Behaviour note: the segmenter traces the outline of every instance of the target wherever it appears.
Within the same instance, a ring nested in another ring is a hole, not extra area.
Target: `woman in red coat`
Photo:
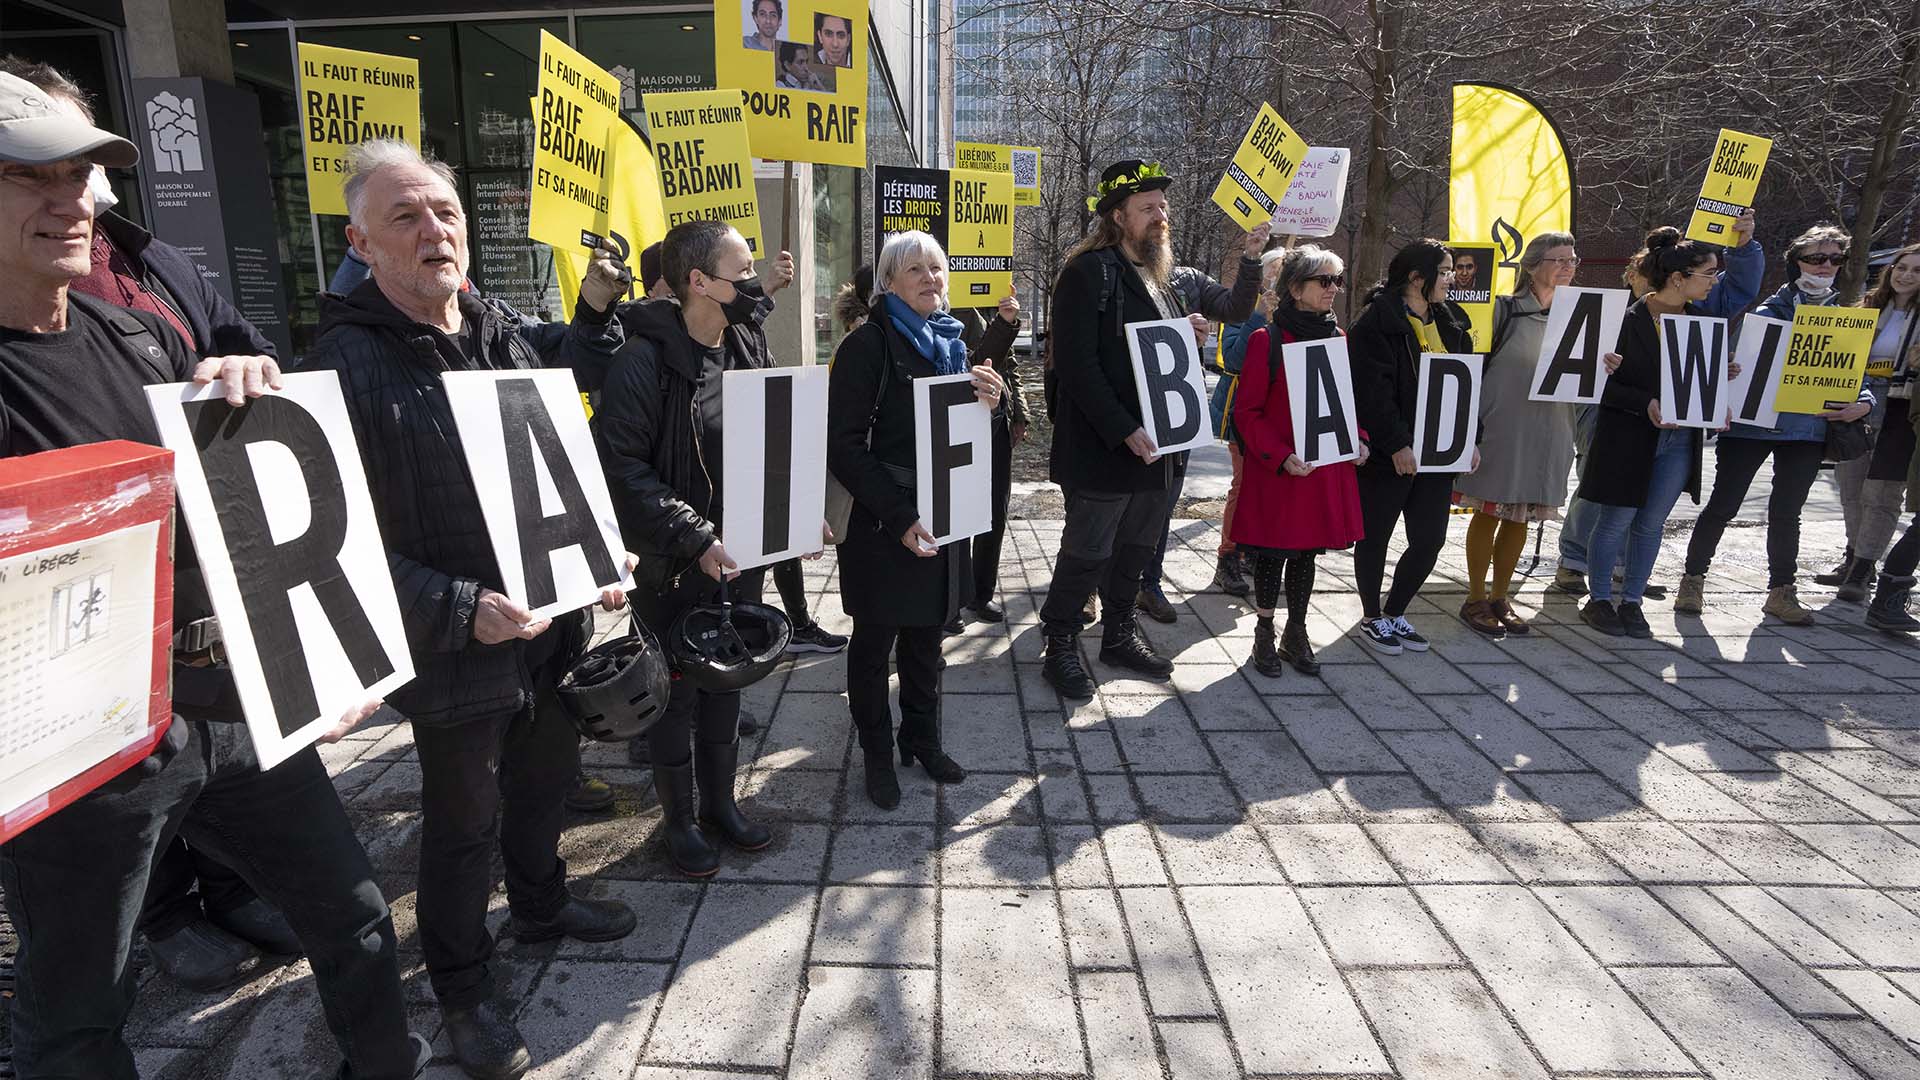
[[[1318,246],[1306,245],[1288,251],[1274,287],[1278,300],[1269,329],[1256,332],[1249,340],[1233,413],[1234,427],[1244,458],[1242,488],[1229,539],[1249,555],[1254,572],[1257,619],[1252,658],[1254,669],[1272,678],[1283,674],[1285,661],[1306,675],[1320,671],[1305,628],[1317,554],[1350,546],[1364,536],[1355,467],[1368,458],[1364,431],[1358,461],[1315,467],[1296,456],[1282,354],[1284,343],[1330,338],[1342,334],[1331,309],[1345,282],[1340,257]],[[1277,645],[1272,616],[1284,581],[1289,619]]]

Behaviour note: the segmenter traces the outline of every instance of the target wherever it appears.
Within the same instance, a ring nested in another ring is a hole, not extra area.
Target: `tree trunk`
[[[1389,236],[1393,182],[1389,157],[1397,93],[1395,81],[1400,18],[1397,0],[1368,0],[1368,14],[1376,29],[1371,67],[1371,104],[1368,134],[1368,158],[1362,218],[1351,278],[1355,286],[1348,294],[1349,318],[1371,284],[1378,279],[1387,260],[1385,251]]]
[[[1910,118],[1916,84],[1920,79],[1920,24],[1909,28],[1909,38],[1903,53],[1900,72],[1889,94],[1861,192],[1849,258],[1843,269],[1839,286],[1841,303],[1851,304],[1859,298],[1863,290],[1872,240],[1886,193],[1895,153]]]

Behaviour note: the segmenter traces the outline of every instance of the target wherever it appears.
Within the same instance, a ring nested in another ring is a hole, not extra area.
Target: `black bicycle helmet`
[[[604,742],[623,742],[645,734],[664,716],[671,689],[669,663],[659,643],[643,624],[635,620],[635,632],[606,642],[581,656],[564,674],[557,687],[558,697],[580,735]]]
[[[760,680],[780,662],[791,639],[791,626],[782,611],[762,605],[730,603],[723,584],[719,602],[693,605],[681,612],[669,630],[666,648],[675,669],[698,688],[714,692],[738,691]]]

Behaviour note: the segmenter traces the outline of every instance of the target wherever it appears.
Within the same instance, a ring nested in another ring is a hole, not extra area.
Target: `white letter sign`
[[[1626,290],[1562,286],[1555,291],[1530,392],[1531,400],[1591,404],[1599,402],[1607,376],[1602,357],[1615,351],[1630,296]]]
[[[449,372],[442,376],[508,598],[528,608],[536,620],[594,604],[603,589],[631,584],[624,567],[624,550],[606,483],[571,371],[553,369]]]
[[[145,388],[163,441],[175,453],[179,494],[261,768],[270,768],[324,735],[349,710],[406,684],[414,676],[397,599],[351,423],[333,372],[284,375],[283,388],[235,408],[224,400],[224,385],[168,384]]]
[[[1421,355],[1414,430],[1414,447],[1417,469],[1423,473],[1462,473],[1471,471],[1478,438],[1478,415],[1484,357],[1474,354],[1425,354]]]
[[[1351,460],[1358,456],[1359,438],[1350,365],[1346,337],[1336,336],[1328,339],[1283,343],[1282,350],[1296,454],[1306,464],[1318,466]]]
[[[992,529],[992,463],[991,410],[975,397],[970,373],[914,379],[913,383],[916,437],[916,496],[920,522],[940,545]]]
[[[1662,354],[1660,407],[1663,420],[1685,427],[1718,428],[1724,419],[1727,398],[1727,321],[1718,317],[1663,315],[1661,319]]]
[[[722,411],[726,419],[722,473],[724,547],[742,571],[823,550],[822,524],[825,517],[826,437],[828,370],[824,365],[724,372],[722,384]]]
[[[1726,418],[1734,422],[1770,428],[1778,423],[1775,401],[1779,388],[1781,371],[1791,330],[1791,322],[1748,313],[1743,320],[1740,334],[1735,342],[1733,359],[1740,367],[1739,375],[1728,380]]]
[[[1124,327],[1144,428],[1160,455],[1211,445],[1215,442],[1208,415],[1198,347],[1192,325],[1185,319],[1129,323]]]

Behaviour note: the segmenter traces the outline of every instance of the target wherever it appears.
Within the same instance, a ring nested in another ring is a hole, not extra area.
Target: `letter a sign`
[[[442,377],[508,597],[541,619],[596,603],[602,589],[632,584],[624,568],[624,552],[606,483],[571,371],[557,369],[451,372]]]
[[[1590,404],[1599,403],[1607,375],[1602,358],[1615,350],[1630,297],[1626,290],[1583,288],[1564,286],[1555,291],[1529,396],[1531,400]]]
[[[398,604],[353,430],[333,372],[284,375],[282,388],[236,409],[224,401],[222,385],[169,384],[146,388],[163,444],[175,454],[178,490],[260,765],[269,769],[326,734],[346,711],[406,684],[414,676]]]
[[[1212,445],[1215,440],[1207,415],[1199,352],[1191,323],[1183,319],[1129,323],[1124,328],[1145,431],[1161,455]]]
[[[1359,438],[1347,341],[1343,336],[1326,339],[1282,344],[1283,357],[1296,455],[1306,464],[1317,466],[1352,460],[1358,456]]]

